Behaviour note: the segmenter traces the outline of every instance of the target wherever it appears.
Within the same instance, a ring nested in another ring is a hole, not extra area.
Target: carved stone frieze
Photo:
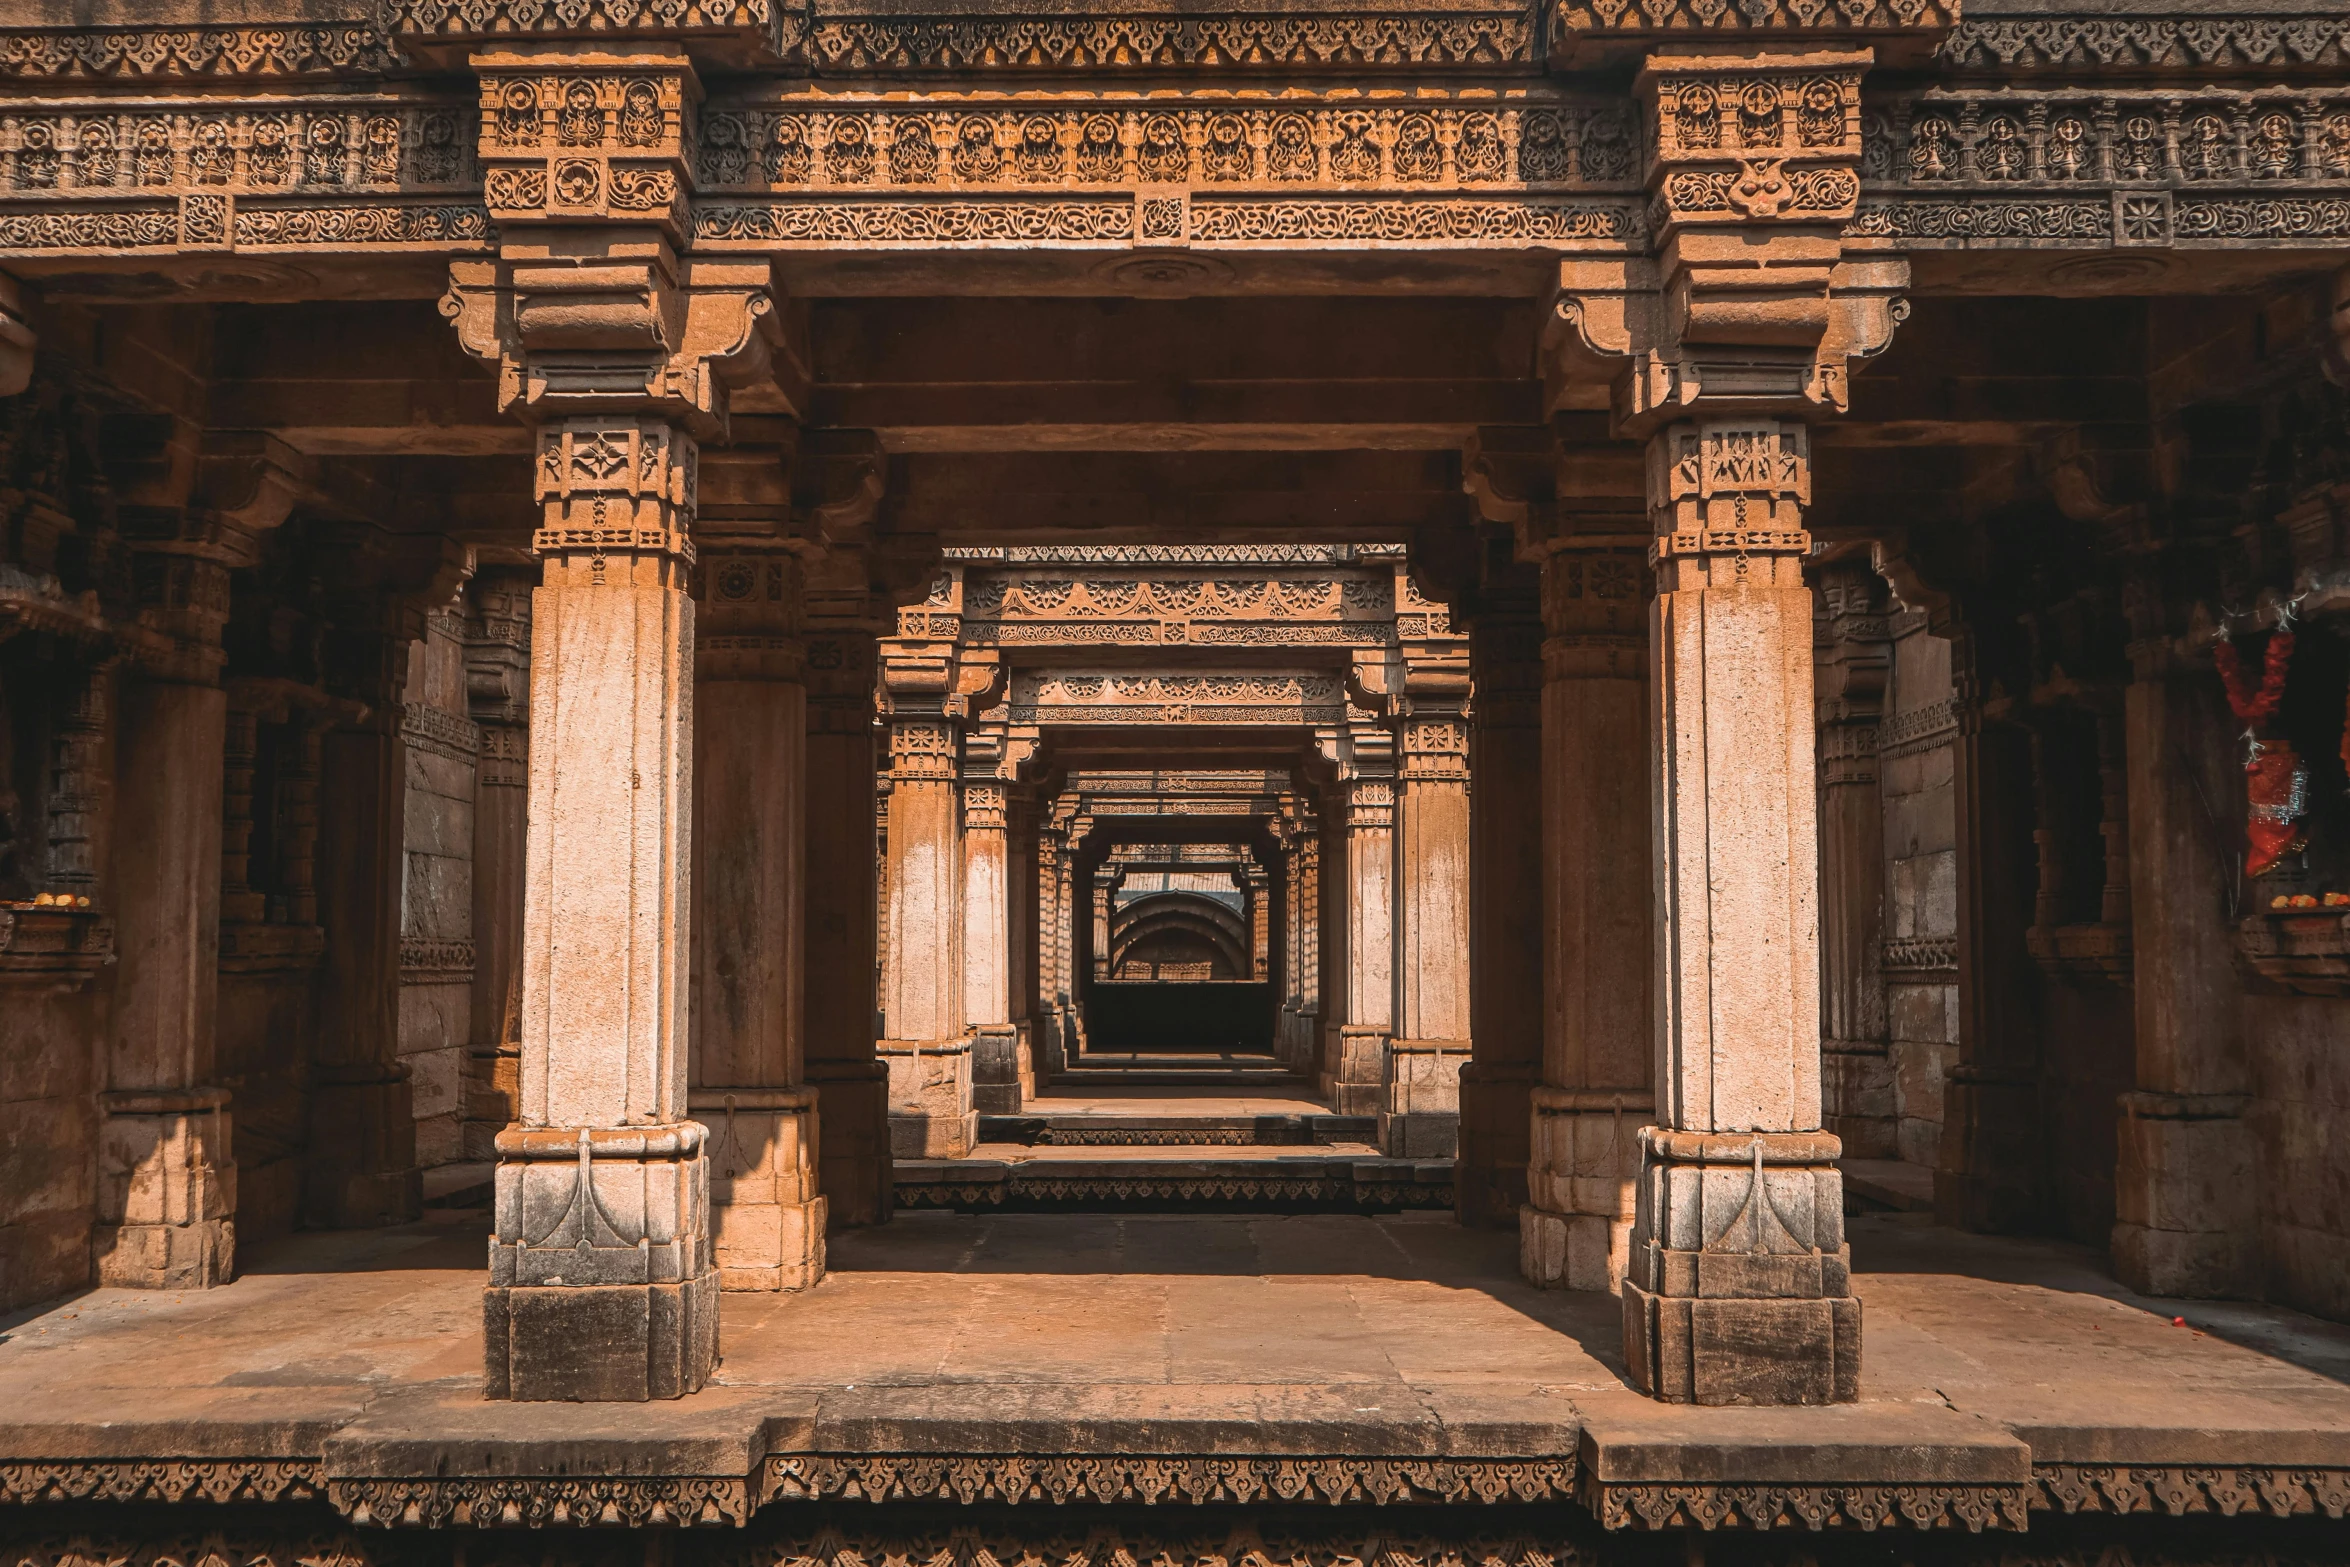
[[[2321,90],[2196,91],[2131,89],[2089,92],[2009,89],[1986,93],[1940,90],[1869,101],[1863,122],[1862,170],[1866,191],[1847,237],[1901,246],[1972,245],[2161,247],[2230,242],[2326,243],[2350,233],[2350,206],[2339,193],[2350,172],[2350,94]]]
[[[359,191],[463,189],[475,175],[461,106],[392,94],[284,95],[245,101],[194,100],[131,102],[113,98],[48,104],[0,115],[0,185],[9,191],[211,191],[242,195],[318,189]]]
[[[2264,1513],[2278,1518],[2316,1514],[2338,1520],[2350,1512],[2350,1469],[2272,1466],[2176,1466],[2036,1464],[2032,1507],[2067,1512],[2153,1513],[2174,1516],[2208,1512],[2228,1516]]]
[[[1943,39],[1937,51],[1939,60],[1966,68],[2002,70],[2058,70],[2091,74],[2118,71],[2246,67],[2281,69],[2340,66],[2350,48],[2350,22],[2337,15],[2181,6],[2171,15],[2035,15],[1962,19]]]
[[[174,25],[122,28],[34,27],[0,31],[0,73],[23,78],[89,77],[132,78],[185,75],[208,77],[295,77],[377,73],[396,63],[383,36],[367,21],[309,25],[189,26]]]
[[[1572,1456],[1516,1459],[1176,1456],[1168,1457],[880,1454],[839,1456],[773,1455],[766,1462],[759,1500],[847,1497],[879,1502],[913,1500],[1085,1503],[1427,1503],[1486,1504],[1555,1501],[1572,1497],[1576,1465]]]
[[[1346,691],[1337,674],[1171,674],[1044,672],[1015,673],[1008,714],[1014,724],[1336,724],[1346,719]]]
[[[1163,186],[1291,191],[1320,186],[1494,189],[1622,187],[1635,172],[1630,104],[1603,99],[1528,100],[1525,95],[1462,94],[1448,107],[1393,108],[1348,99],[1323,104],[1231,101],[1216,105],[1101,96],[1060,104],[997,100],[945,101],[935,108],[902,100],[730,101],[701,116],[697,177],[710,188],[762,190],[933,188],[950,191]]]
[[[438,1476],[429,1478],[337,1478],[326,1485],[329,1502],[355,1523],[380,1526],[471,1527],[656,1527],[739,1526],[748,1517],[748,1486],[742,1478],[725,1476],[615,1477],[490,1477]]]
[[[0,1460],[0,1502],[15,1504],[75,1502],[123,1503],[204,1501],[217,1503],[314,1499],[326,1488],[322,1466],[314,1459],[157,1459],[145,1460]]]
[[[1662,45],[1716,49],[1732,46],[1799,47],[1870,44],[1908,54],[1922,54],[1957,21],[1961,8],[1957,0],[1777,0],[1746,0],[1735,7],[1706,0],[1560,0],[1552,19],[1552,57],[1563,65],[1588,65],[1606,55]]]
[[[1434,67],[1537,68],[1540,62],[1538,8],[1483,0],[1422,0],[1407,9],[1304,8],[1285,14],[1242,9],[1156,8],[1113,14],[1027,9],[996,16],[964,9],[831,13],[816,20],[807,50],[817,74],[1111,70],[1124,74],[1156,68],[1250,72],[1375,71]]]
[[[1130,1202],[1146,1212],[1193,1205],[1212,1210],[1258,1206],[1277,1211],[1294,1211],[1300,1206],[1347,1212],[1385,1212],[1406,1209],[1451,1209],[1454,1199],[1451,1180],[1382,1179],[1339,1174],[1289,1177],[1172,1177],[1140,1175],[1108,1177],[1023,1177],[1015,1186],[1000,1182],[900,1182],[894,1198],[898,1207],[984,1212],[1000,1208],[1094,1211]]]
[[[667,0],[652,6],[640,0],[381,0],[377,24],[394,47],[432,59],[460,59],[469,48],[526,41],[536,37],[586,33],[604,40],[648,37],[687,42],[733,66],[771,66],[799,60],[805,27],[805,9],[786,0]]]
[[[688,119],[698,88],[682,57],[656,50],[642,54],[599,51],[587,60],[502,51],[480,57],[479,151],[487,205],[501,224],[653,223],[676,237],[686,228]]]
[[[1581,1497],[1607,1529],[1691,1529],[1849,1528],[1871,1531],[1884,1528],[2024,1530],[2028,1525],[2027,1484],[1725,1484],[1709,1482],[1604,1482],[1585,1474]]]

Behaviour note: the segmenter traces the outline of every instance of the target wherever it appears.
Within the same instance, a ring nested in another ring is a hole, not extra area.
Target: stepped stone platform
[[[1377,1135],[1377,1117],[1333,1114],[1320,1100],[1278,1086],[1218,1094],[1173,1087],[1051,1089],[1037,1096],[1017,1115],[981,1115],[979,1129],[982,1142],[1031,1146],[1303,1146],[1374,1143]]]
[[[832,1276],[804,1294],[725,1296],[722,1367],[709,1389],[679,1401],[630,1406],[491,1403],[480,1396],[483,1221],[466,1214],[392,1231],[312,1235],[257,1250],[241,1279],[202,1294],[96,1290],[0,1321],[0,1528],[21,1534],[79,1501],[305,1502],[367,1527],[579,1523],[797,1527],[845,1500],[884,1499],[966,1512],[1008,1502],[1082,1523],[1117,1508],[1214,1509],[1336,1504],[1389,1518],[1369,1530],[1581,1524],[1596,1532],[1755,1527],[2064,1531],[2086,1514],[2204,1515],[2209,1528],[2342,1518],[2350,1492],[2350,1330],[2272,1307],[2150,1301],[2123,1290],[2080,1248],[1955,1234],[1899,1214],[1852,1224],[1868,1338],[1857,1405],[1769,1410],[1659,1406],[1625,1384],[1615,1299],[1534,1289],[1517,1278],[1512,1236],[1462,1230],[1442,1216],[972,1216],[931,1212],[835,1239]]]
[[[1083,1144],[1072,1146],[981,1143],[969,1157],[946,1160],[898,1160],[893,1168],[899,1208],[1055,1212],[1144,1211],[1392,1212],[1412,1209],[1453,1210],[1454,1161],[1388,1158],[1370,1143],[1340,1143],[1295,1151],[1257,1145]]]

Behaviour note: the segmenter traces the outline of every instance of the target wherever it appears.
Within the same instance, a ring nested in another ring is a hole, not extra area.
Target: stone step
[[[1205,1146],[1278,1147],[1373,1143],[1377,1136],[1377,1117],[1290,1113],[1159,1113],[1140,1106],[1130,1111],[1094,1111],[1064,1114],[981,1115],[978,1132],[983,1142],[1037,1147],[1104,1146]]]
[[[1393,1212],[1408,1209],[1452,1209],[1453,1161],[1387,1159],[1365,1144],[1278,1155],[1255,1147],[1204,1147],[1165,1152],[1141,1148],[1037,1148],[985,1143],[966,1159],[895,1161],[895,1189],[898,1208],[987,1212]]]
[[[1930,1213],[1933,1209],[1933,1169],[1900,1161],[1849,1158],[1839,1161],[1848,1212],[1901,1212]]]

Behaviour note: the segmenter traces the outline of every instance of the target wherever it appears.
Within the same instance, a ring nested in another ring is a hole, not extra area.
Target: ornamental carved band
[[[691,563],[694,554],[690,533],[695,501],[697,449],[691,438],[659,420],[572,419],[541,427],[533,493],[544,509],[543,523],[532,541],[538,554],[661,554]]]
[[[1679,224],[1721,225],[1782,218],[1807,223],[1839,223],[1853,214],[1860,194],[1861,123],[1859,83],[1871,60],[1867,53],[1816,53],[1799,56],[1766,55],[1738,58],[1652,58],[1642,79],[1653,102],[1657,141],[1651,179],[1657,198],[1655,225],[1661,233]]]
[[[680,238],[688,230],[687,115],[694,89],[680,62],[662,55],[605,57],[629,69],[547,73],[529,56],[500,53],[481,60],[479,152],[487,206],[500,224],[597,221],[655,223]]]
[[[1800,424],[1762,419],[1709,421],[1672,426],[1651,442],[1649,489],[1656,538],[1651,547],[1651,561],[1683,555],[1804,555],[1812,545],[1802,517],[1812,495],[1808,429]]]

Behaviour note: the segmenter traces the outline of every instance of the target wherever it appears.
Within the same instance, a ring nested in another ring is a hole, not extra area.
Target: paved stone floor
[[[1421,1452],[1470,1441],[1544,1452],[1577,1439],[1723,1444],[2026,1444],[2072,1461],[2350,1464],[2350,1329],[2265,1306],[2155,1302],[2129,1294],[2080,1248],[1956,1235],[1901,1215],[1853,1222],[1867,1332],[1862,1404],[1837,1410],[1675,1410],[1638,1398],[1623,1383],[1613,1298],[1536,1292],[1516,1279],[1512,1236],[1462,1231],[1443,1216],[972,1216],[926,1213],[834,1241],[831,1278],[804,1296],[725,1298],[723,1366],[711,1390],[675,1404],[588,1410],[489,1404],[478,1398],[484,1223],[468,1215],[387,1232],[312,1235],[253,1250],[238,1281],[210,1293],[92,1292],[0,1320],[0,1457],[210,1452],[313,1452],[335,1431],[384,1443],[499,1442],[617,1433],[664,1449],[644,1462],[728,1465],[761,1420],[811,1450],[1027,1451],[1056,1444],[1143,1442],[1145,1450]]]

